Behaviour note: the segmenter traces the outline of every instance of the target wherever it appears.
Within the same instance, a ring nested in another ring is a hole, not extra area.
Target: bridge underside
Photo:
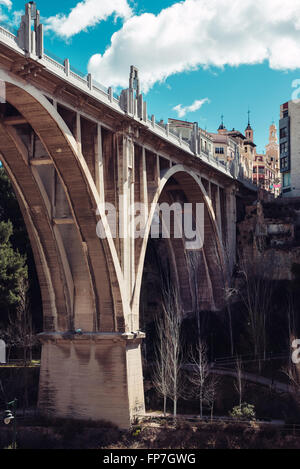
[[[44,332],[40,337],[43,345],[42,350],[39,402],[40,409],[48,415],[111,421],[122,427],[127,427],[134,416],[144,412],[143,382],[140,347],[143,336],[140,332],[139,305],[144,263],[151,223],[154,215],[153,208],[155,203],[204,203],[204,246],[196,251],[187,251],[184,239],[168,238],[166,254],[172,267],[172,279],[179,287],[184,313],[202,309],[219,310],[223,305],[226,280],[234,262],[235,244],[235,187],[232,182],[224,181],[209,172],[185,165],[184,160],[165,152],[162,157],[155,147],[144,146],[144,137],[127,121],[110,128],[72,108],[46,97],[34,87],[5,74],[7,103],[1,105],[0,130],[0,157],[11,179],[25,220],[35,259],[43,302]],[[116,207],[118,219],[121,213],[126,227],[130,219],[130,204],[141,201],[147,208],[145,216],[146,230],[144,238],[122,237],[118,227],[114,239],[102,203],[110,203]],[[106,236],[100,240],[95,229],[101,219]]]

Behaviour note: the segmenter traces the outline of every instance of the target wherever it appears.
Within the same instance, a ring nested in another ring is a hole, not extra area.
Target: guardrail
[[[291,356],[287,353],[281,352],[283,353],[264,355],[266,356],[262,355],[259,356],[251,354],[247,355],[239,355],[216,358],[213,362],[216,366],[228,366],[236,364],[237,358],[241,359],[242,363],[246,363],[258,361],[268,361],[277,359],[285,359],[290,357]]]

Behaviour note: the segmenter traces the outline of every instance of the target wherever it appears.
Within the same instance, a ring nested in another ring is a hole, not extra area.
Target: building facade
[[[290,101],[281,105],[280,110],[280,119],[279,123],[280,139],[280,171],[282,175],[282,197],[291,197],[300,196],[300,102]]]
[[[217,132],[219,133],[215,134],[211,133],[214,143],[214,148],[215,156],[220,156],[220,153],[226,155],[226,159],[238,158],[239,163],[240,177],[248,180],[252,182],[252,171],[256,145],[253,143],[253,132],[249,121],[244,134],[234,128],[230,131],[227,130],[224,124],[222,115],[222,120]]]
[[[254,158],[253,167],[253,182],[257,185],[269,192],[273,193],[275,197],[279,196],[281,189],[281,177],[279,169],[279,147],[277,137],[277,129],[275,123],[271,123],[269,130],[269,142],[266,146],[266,152],[262,154],[256,154]]]
[[[228,130],[224,124],[223,115],[220,125],[216,133],[208,132],[198,127],[197,123],[188,122],[176,119],[168,119],[168,124],[159,123],[164,127],[168,126],[170,132],[174,133],[183,141],[190,142],[197,132],[197,144],[199,151],[209,159],[214,159],[217,163],[229,168],[235,175],[244,180],[254,184],[271,193],[276,197],[281,193],[281,178],[279,160],[279,146],[277,136],[277,129],[275,123],[272,123],[269,128],[269,140],[266,146],[266,152],[262,154],[257,154],[254,139],[254,131],[250,124],[249,111],[248,116],[248,123],[243,133],[236,129]],[[237,170],[239,174],[235,174]]]
[[[168,125],[170,132],[174,133],[180,137],[183,141],[190,142],[192,138],[195,127],[197,128],[198,138],[197,136],[198,143],[197,141],[199,151],[204,154],[208,158],[214,158],[214,147],[212,138],[208,132],[198,127],[196,123],[174,119],[168,118]]]

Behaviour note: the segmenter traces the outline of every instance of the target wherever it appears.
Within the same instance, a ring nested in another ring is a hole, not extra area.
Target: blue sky
[[[228,129],[234,128],[243,131],[247,124],[248,106],[251,111],[251,122],[259,152],[263,151],[268,137],[268,128],[273,119],[278,124],[280,104],[291,99],[293,80],[300,78],[300,0],[259,0],[243,0],[185,0],[179,3],[173,0],[156,1],[142,0],[81,0],[50,1],[39,0],[37,4],[47,30],[45,37],[45,47],[61,58],[69,58],[73,66],[85,72],[91,71],[97,80],[107,86],[112,84],[116,89],[126,86],[130,64],[138,66],[148,106],[148,113],[165,120],[169,117],[198,121],[200,126],[214,132],[220,123],[220,116],[224,113],[224,122]],[[0,0],[0,17],[6,17],[17,24],[20,13],[24,8],[24,0]]]

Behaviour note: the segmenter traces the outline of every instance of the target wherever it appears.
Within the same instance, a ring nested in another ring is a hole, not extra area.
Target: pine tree
[[[14,250],[10,242],[10,239],[13,233],[13,226],[11,222],[2,221],[0,224],[0,306],[1,316],[0,321],[5,323],[8,318],[9,313],[14,310],[14,309],[20,300],[20,286],[22,281],[28,278],[28,275],[26,263],[26,256],[20,254],[18,250]]]

